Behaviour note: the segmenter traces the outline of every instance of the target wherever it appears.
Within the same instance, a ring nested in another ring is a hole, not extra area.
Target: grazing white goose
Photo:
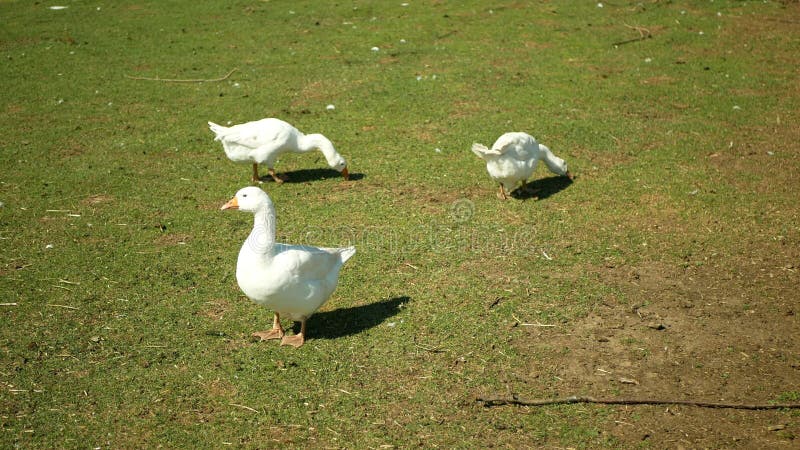
[[[573,179],[565,161],[557,157],[545,146],[538,143],[534,137],[522,132],[510,132],[502,135],[496,140],[491,149],[481,144],[474,143],[471,150],[486,162],[487,170],[492,179],[498,182],[500,186],[499,197],[504,200],[520,182],[525,186],[527,179],[531,177],[539,160],[543,160],[546,165],[551,172]]]
[[[274,311],[273,326],[271,330],[253,333],[262,340],[281,339],[281,345],[302,346],[305,338],[307,319],[328,300],[337,286],[340,270],[346,261],[355,254],[355,247],[337,248],[323,248],[275,243],[276,216],[274,206],[268,195],[260,187],[251,186],[239,190],[221,209],[236,209],[254,213],[255,219],[253,229],[240,250],[236,268],[236,279],[243,292],[253,301]],[[282,316],[301,323],[300,333],[287,337],[279,321]]]
[[[293,126],[286,122],[275,118],[266,118],[261,120],[225,127],[208,121],[209,128],[216,134],[215,140],[221,141],[225,152],[229,159],[235,162],[253,164],[252,182],[260,183],[258,172],[258,164],[266,164],[270,175],[277,183],[281,183],[286,179],[285,175],[281,177],[277,176],[274,170],[274,164],[280,155],[287,152],[304,153],[317,149],[322,152],[330,167],[341,173],[345,180],[349,179],[349,175],[346,161],[335,149],[332,143],[323,134],[313,134],[305,135]]]

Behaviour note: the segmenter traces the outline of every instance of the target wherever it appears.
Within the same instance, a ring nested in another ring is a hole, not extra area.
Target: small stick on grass
[[[529,400],[521,399],[514,394],[510,397],[480,397],[475,399],[485,407],[490,407],[507,405],[530,406],[542,406],[568,404],[585,403],[616,405],[679,405],[712,408],[717,408],[751,410],[794,409],[800,409],[800,404],[758,404],[724,403],[684,400],[646,399],[600,399],[582,396],[575,396],[553,399],[539,399]]]
[[[12,303],[0,303],[0,306],[18,306],[18,303],[14,302]]]
[[[67,305],[53,304],[48,304],[46,305],[52,307],[56,307],[74,310],[79,310],[80,308],[72,306]],[[54,286],[57,287],[59,286]]]
[[[522,326],[544,327],[557,327],[557,325],[551,324],[543,324],[539,322],[535,323],[526,323],[522,322],[519,318],[512,313],[512,317],[516,322],[517,325]]]
[[[234,403],[229,403],[230,406],[238,407],[244,409],[257,413],[259,413],[261,412],[257,410],[248,406]]]
[[[415,346],[425,351],[432,353],[446,353],[447,351],[442,349],[438,347],[429,347],[421,344],[415,343]]]
[[[238,70],[238,68],[234,68],[229,72],[225,75],[221,77],[212,79],[174,79],[154,77],[141,77],[126,75],[124,77],[135,80],[154,81],[166,82],[179,83],[193,83],[212,82],[216,82],[223,81],[230,77],[232,74]]]
[[[614,47],[647,39],[653,36],[648,29],[641,27],[623,24],[628,28],[635,30],[639,33],[639,37],[621,41],[616,42],[611,44]]]

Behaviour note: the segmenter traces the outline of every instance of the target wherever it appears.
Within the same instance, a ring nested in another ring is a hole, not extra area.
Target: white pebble
[[[652,58],[648,58],[650,57],[646,58],[645,58],[644,62],[647,63],[648,63],[652,62]]]
[[[329,104],[326,106],[326,110],[335,110],[335,106],[333,104]]]
[[[597,7],[599,8],[603,8],[604,7],[603,3],[597,3]]]
[[[51,249],[55,247],[51,244],[47,244],[45,247],[45,249]]]
[[[379,47],[373,47],[372,46],[371,51],[376,52],[378,52],[380,50]]]
[[[772,156],[774,155],[774,152],[772,151],[767,151],[767,155]],[[2,206],[2,204],[0,201],[0,206]]]
[[[435,151],[436,153],[440,153],[443,151],[439,148],[435,148],[434,152]]]
[[[737,105],[734,105],[733,108],[733,110],[741,110],[741,107]]]

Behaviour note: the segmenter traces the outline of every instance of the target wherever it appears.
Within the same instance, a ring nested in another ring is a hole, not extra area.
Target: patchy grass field
[[[708,410],[689,407],[568,405],[545,407],[483,407],[475,398],[488,395],[546,398],[574,395],[760,403],[799,401],[800,331],[798,320],[800,115],[800,5],[795,1],[546,1],[526,2],[438,1],[380,2],[248,1],[210,2],[64,1],[62,10],[40,2],[0,1],[0,203],[0,446],[30,448],[254,447],[379,448],[401,447],[788,448],[797,446],[800,418],[791,411]],[[276,204],[280,239],[328,246],[357,245],[331,301],[309,321],[309,340],[298,350],[250,341],[250,332],[270,326],[271,314],[242,296],[234,279],[236,255],[251,226],[251,216],[217,209],[249,180],[250,168],[228,162],[205,122],[236,123],[273,116],[329,137],[349,162],[354,181],[342,182],[319,154],[285,157],[277,166],[292,182],[263,185]],[[566,160],[577,177],[571,185],[539,168],[534,183],[541,195],[500,202],[482,164],[469,150],[472,142],[492,143],[503,131],[528,131]]]

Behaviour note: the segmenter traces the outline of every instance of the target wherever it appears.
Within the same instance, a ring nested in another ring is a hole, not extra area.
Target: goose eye
[[[242,197],[247,197],[247,194],[243,194]]]

